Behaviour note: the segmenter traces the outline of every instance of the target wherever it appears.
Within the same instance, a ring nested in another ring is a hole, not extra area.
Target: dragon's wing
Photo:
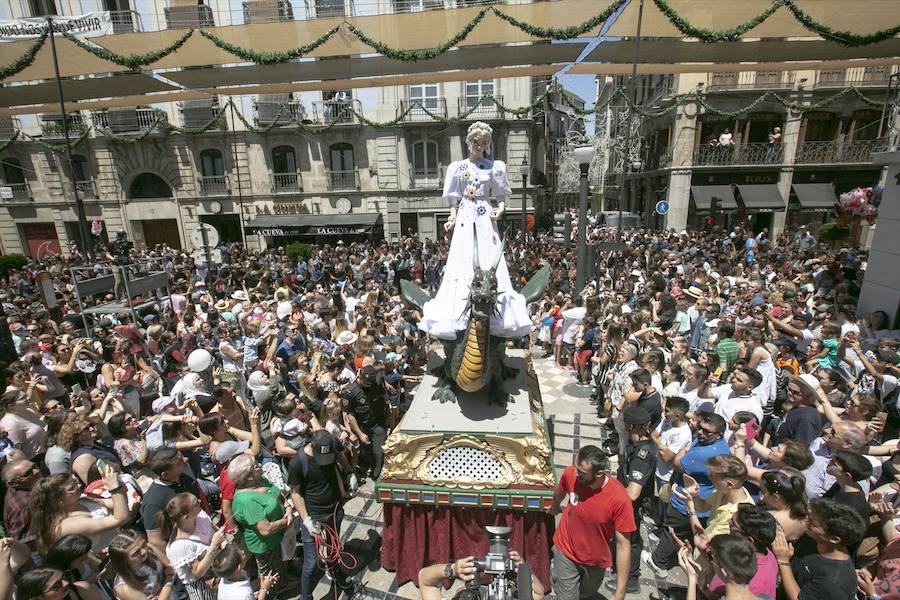
[[[531,303],[540,299],[549,282],[550,275],[551,271],[549,265],[545,265],[530,279],[522,289],[521,292],[525,299],[526,303]]]
[[[431,298],[430,294],[411,281],[410,281],[404,279],[400,281],[400,294],[402,298],[406,303],[415,307],[421,310],[426,302],[432,299]]]
[[[507,459],[511,464],[518,465],[524,461],[525,447],[524,443],[514,438],[503,437],[487,434],[484,439],[491,445],[501,450],[506,455]]]

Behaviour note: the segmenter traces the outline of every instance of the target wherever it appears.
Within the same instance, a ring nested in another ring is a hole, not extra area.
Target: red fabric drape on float
[[[488,543],[483,529],[484,525],[503,525],[513,528],[509,546],[511,550],[518,550],[546,590],[550,592],[550,550],[554,528],[554,519],[545,512],[463,508],[412,506],[384,504],[384,525],[381,552],[381,563],[384,568],[395,573],[398,587],[409,581],[417,582],[418,571],[424,566],[446,562],[471,555],[482,556],[488,551]]]

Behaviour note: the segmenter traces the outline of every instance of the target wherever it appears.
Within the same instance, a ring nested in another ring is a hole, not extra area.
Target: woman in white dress
[[[424,305],[419,328],[438,339],[455,340],[458,332],[465,329],[468,323],[467,305],[476,261],[482,270],[490,269],[497,263],[496,275],[498,298],[498,307],[491,317],[490,332],[492,336],[512,338],[528,335],[533,328],[524,297],[513,289],[503,253],[502,240],[496,223],[504,213],[505,201],[511,193],[506,173],[506,166],[502,161],[486,158],[485,151],[490,147],[492,131],[489,125],[477,121],[469,127],[466,139],[469,151],[467,160],[453,162],[447,169],[443,195],[450,205],[450,216],[444,227],[447,232],[453,231],[447,262],[439,289],[435,297]],[[497,203],[496,207],[490,206],[492,197]]]

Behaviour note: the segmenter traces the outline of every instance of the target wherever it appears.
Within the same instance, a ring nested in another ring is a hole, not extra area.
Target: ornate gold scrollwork
[[[517,483],[532,485],[538,485],[551,487],[555,485],[552,472],[552,466],[549,461],[550,457],[550,450],[543,437],[532,436],[521,438],[510,438],[493,435],[485,435],[488,444],[499,449],[505,454],[505,458],[515,471]]]
[[[394,479],[414,479],[416,469],[425,457],[427,452],[439,444],[443,438],[443,433],[419,435],[409,435],[394,431],[386,440],[383,447],[384,455],[384,461],[382,473],[384,477]]]
[[[516,482],[515,470],[505,458],[504,454],[483,441],[469,435],[457,435],[442,444],[428,451],[416,470],[415,477],[421,480],[424,484],[453,488],[470,489],[505,488]],[[487,453],[501,465],[501,474],[497,480],[482,480],[466,476],[459,476],[452,480],[443,479],[432,476],[429,470],[430,463],[443,451],[455,447],[470,447]]]

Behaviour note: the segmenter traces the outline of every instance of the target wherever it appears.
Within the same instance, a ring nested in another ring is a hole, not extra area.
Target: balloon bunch
[[[839,204],[835,204],[838,225],[846,225],[857,219],[865,219],[870,225],[876,222],[878,215],[878,207],[880,206],[883,190],[882,186],[873,187],[859,187],[840,195]]]

